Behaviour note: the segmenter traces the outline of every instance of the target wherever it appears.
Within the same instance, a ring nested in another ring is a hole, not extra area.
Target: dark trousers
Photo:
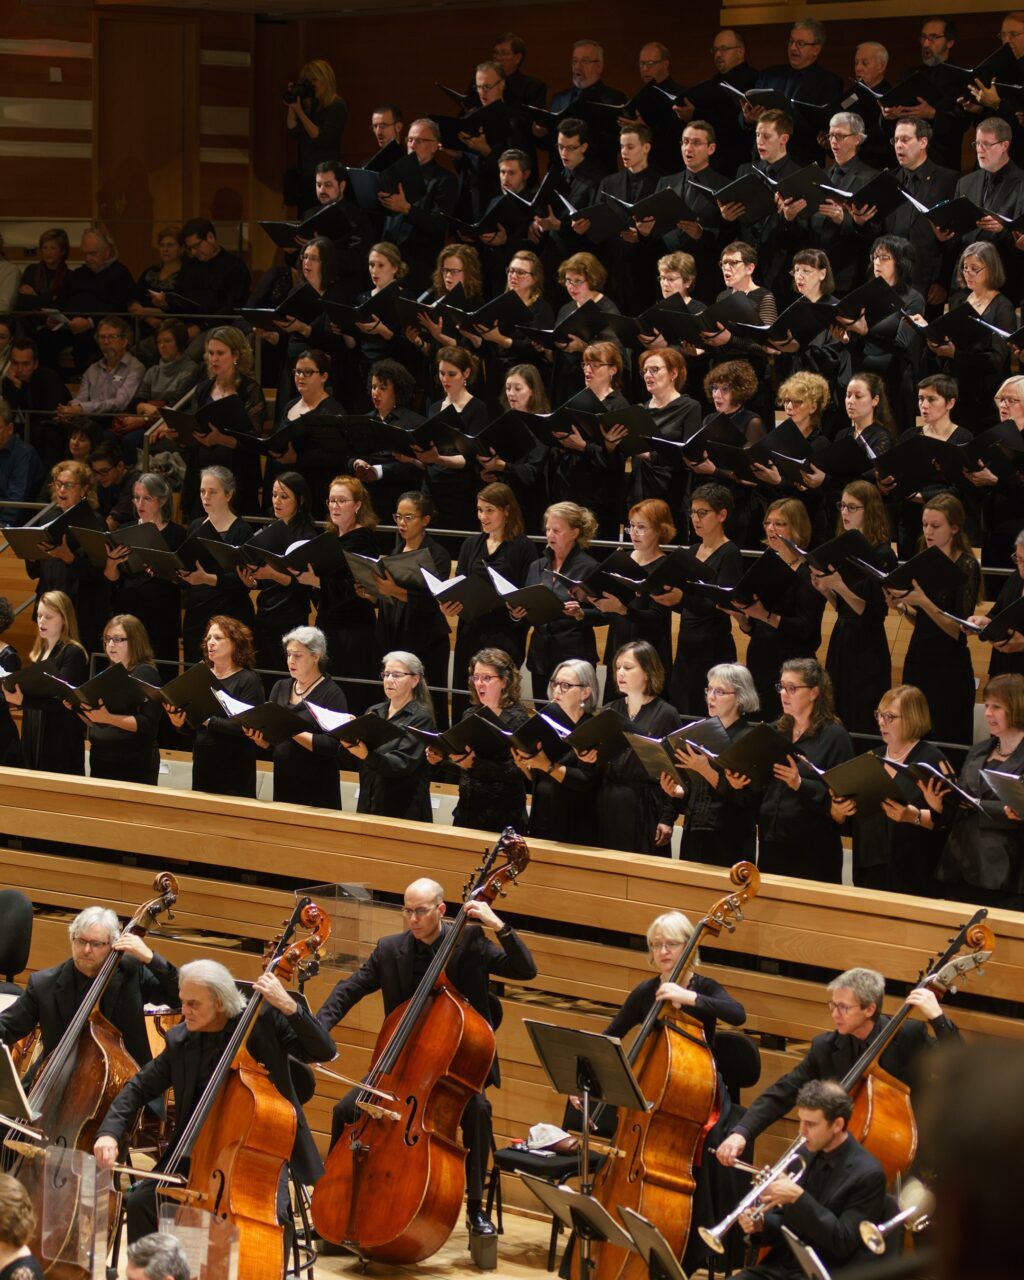
[[[461,1128],[463,1143],[467,1150],[466,1161],[466,1193],[469,1200],[482,1201],[483,1189],[492,1143],[492,1108],[485,1092],[481,1092],[470,1097],[462,1117]],[[358,1090],[352,1090],[335,1105],[332,1115],[331,1148],[337,1143],[345,1126],[354,1122],[358,1114],[355,1107]]]

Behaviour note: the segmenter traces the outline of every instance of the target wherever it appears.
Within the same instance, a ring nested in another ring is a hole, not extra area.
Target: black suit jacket
[[[290,1018],[265,1005],[250,1033],[247,1048],[254,1058],[265,1066],[276,1089],[295,1106],[298,1123],[291,1159],[298,1175],[309,1185],[323,1174],[323,1165],[296,1095],[289,1068],[289,1055],[303,1062],[328,1062],[336,1055],[333,1041],[299,1000],[299,1011]],[[164,1050],[125,1085],[114,1100],[96,1135],[122,1139],[140,1108],[173,1088],[176,1106],[174,1132],[168,1149],[172,1150],[195,1109],[208,1079],[200,1078],[200,1035],[180,1024],[169,1029]],[[229,1031],[237,1025],[237,1017],[227,1024]]]
[[[534,978],[537,971],[532,957],[514,929],[507,925],[498,935],[499,945],[491,941],[479,926],[467,925],[446,968],[447,977],[478,1013],[492,1024],[489,996],[489,976],[524,981]],[[413,956],[413,934],[405,931],[380,939],[370,956],[353,975],[337,984],[317,1014],[319,1024],[329,1031],[365,996],[381,990],[386,1015],[414,995]],[[496,1057],[492,1083],[499,1083]]]
[[[149,966],[143,966],[131,955],[122,958],[100,1003],[100,1010],[121,1033],[128,1051],[139,1065],[147,1064],[152,1058],[144,1018],[145,1003],[179,1005],[177,969],[155,952]],[[36,1027],[40,1027],[44,1056],[51,1053],[68,1027],[79,1005],[75,998],[74,965],[69,958],[61,965],[32,974],[23,995],[0,1016],[0,1040],[9,1045],[20,1039]]]
[[[598,118],[590,117],[585,110],[586,103],[623,104],[627,101],[626,94],[599,81],[581,90],[571,87],[556,93],[552,99],[550,109],[556,115],[567,111],[571,117],[582,115],[590,127],[590,154],[604,165],[606,171],[614,170],[617,161],[619,129],[617,118],[610,113],[606,122],[603,114]],[[553,133],[541,142],[548,150],[555,151],[557,139]]]
[[[866,274],[868,248],[877,231],[869,224],[858,226],[846,209],[841,223],[837,224],[817,213],[811,213],[811,230],[818,247],[828,255],[832,268],[837,294],[846,293],[862,282]],[[840,172],[839,165],[831,164],[826,170],[830,184],[840,189],[857,192],[875,176],[877,171],[856,156]]]
[[[952,250],[935,236],[931,223],[907,201],[882,220],[883,234],[900,236],[909,240],[915,251],[912,283],[925,297],[932,282],[947,283],[952,269]],[[952,197],[961,176],[958,171],[941,167],[928,157],[916,170],[907,170],[900,166],[890,170],[898,182],[909,190],[913,197],[930,208]]]
[[[888,1023],[889,1016],[879,1015],[873,1033],[864,1041],[832,1030],[816,1036],[802,1062],[767,1089],[753,1102],[733,1131],[751,1140],[792,1109],[801,1087],[810,1080],[819,1079],[841,1080]],[[893,1041],[882,1054],[879,1063],[882,1068],[908,1085],[914,1082],[915,1060],[921,1052],[930,1048],[933,1042],[925,1023],[908,1019],[902,1023]],[[960,1036],[958,1030],[948,1017],[942,1015],[931,1024],[937,1039]]]
[[[1024,171],[1010,160],[999,172],[998,184],[986,199],[984,192],[987,174],[978,168],[960,178],[955,187],[954,197],[965,196],[991,212],[1012,218],[1018,215],[1024,202]],[[957,256],[970,244],[979,241],[987,241],[994,244],[999,253],[1008,277],[1012,281],[1017,281],[1019,268],[1017,260],[1020,256],[1015,248],[1012,235],[1004,230],[996,233],[973,228],[954,239]]]
[[[420,172],[426,188],[425,194],[412,204],[407,214],[388,214],[384,224],[383,238],[401,247],[403,259],[411,265],[432,266],[438,250],[444,242],[447,227],[446,216],[454,212],[459,190],[458,179],[433,160],[422,166]]]
[[[756,87],[775,89],[787,95],[793,101],[822,106],[838,102],[842,94],[843,82],[840,76],[815,63],[799,71],[794,71],[788,64],[769,67],[761,71],[757,78]],[[816,132],[808,116],[801,114],[798,105],[794,110],[794,134],[790,141],[788,150],[801,166],[820,158],[821,151]]]
[[[793,1203],[766,1215],[761,1243],[774,1245],[764,1261],[765,1269],[778,1267],[794,1275],[800,1274],[789,1248],[781,1234],[781,1226],[786,1226],[815,1251],[831,1275],[849,1262],[869,1260],[872,1256],[862,1244],[859,1228],[862,1221],[878,1222],[884,1218],[886,1182],[884,1171],[878,1161],[850,1135],[831,1153],[819,1153],[811,1157],[802,1180],[804,1194]]]

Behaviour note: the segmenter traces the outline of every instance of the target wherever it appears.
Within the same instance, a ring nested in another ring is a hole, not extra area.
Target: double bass
[[[654,1105],[646,1113],[623,1109],[610,1147],[625,1154],[609,1156],[596,1176],[592,1194],[614,1218],[621,1207],[642,1215],[661,1231],[677,1258],[682,1257],[689,1236],[695,1180],[693,1169],[706,1133],[716,1119],[717,1072],[700,1020],[666,1002],[654,1003],[626,1054],[645,1098]],[[736,890],[718,900],[698,923],[666,981],[676,983],[690,966],[702,936],[734,931],[736,921],[743,920],[743,907],[759,890],[760,876],[754,864],[745,861],[735,864],[728,875]],[[649,1268],[639,1255],[606,1243],[591,1245],[592,1268],[586,1280],[646,1280]],[[573,1276],[580,1274],[579,1249],[574,1256]]]
[[[100,1012],[100,1003],[121,961],[122,953],[111,949],[62,1038],[38,1071],[28,1096],[36,1127],[45,1135],[45,1145],[91,1153],[98,1128],[119,1091],[140,1069],[125,1047],[121,1032]],[[38,1225],[31,1246],[36,1256],[40,1256],[44,1185],[44,1164],[21,1140],[8,1140],[21,1154],[12,1171],[32,1197]],[[155,877],[153,887],[158,896],[139,907],[120,935],[134,934],[141,937],[156,923],[158,916],[171,910],[179,895],[175,875],[165,872]],[[45,1274],[53,1280],[84,1280],[84,1269],[65,1261],[44,1263]],[[78,1225],[71,1220],[63,1243],[48,1237],[52,1251],[59,1259]]]
[[[495,1056],[494,1030],[447,978],[445,970],[468,921],[465,904],[445,931],[433,960],[412,997],[389,1014],[378,1036],[369,1072],[355,1104],[362,1114],[345,1128],[327,1158],[325,1174],[313,1189],[312,1219],[321,1236],[369,1258],[393,1264],[419,1262],[435,1253],[448,1240],[461,1211],[465,1185],[465,1149],[457,1139],[457,1128],[468,1100],[483,1088]],[[522,838],[508,827],[488,856],[466,898],[489,903],[515,881],[529,862],[529,852]]]
[[[277,1090],[264,1066],[249,1053],[245,1044],[263,1006],[263,994],[253,993],[190,1118],[164,1165],[165,1175],[181,1175],[188,1160],[186,1188],[163,1187],[157,1195],[205,1211],[236,1226],[239,1238],[237,1280],[280,1280],[284,1264],[284,1228],[277,1218],[277,1195],[282,1169],[291,1156],[298,1123],[292,1103]],[[270,954],[264,971],[288,979],[299,969],[305,976],[315,971],[320,953],[332,930],[328,915],[308,897],[300,900]],[[306,938],[292,944],[299,923],[311,931]]]

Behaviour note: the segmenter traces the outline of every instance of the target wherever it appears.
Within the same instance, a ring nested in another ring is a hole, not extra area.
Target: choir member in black
[[[26,561],[26,574],[36,580],[35,591],[37,599],[52,591],[64,592],[73,603],[79,632],[87,653],[100,652],[103,625],[110,611],[110,584],[102,570],[96,568],[73,535],[65,534],[58,545],[48,547],[45,558],[38,561]],[[58,512],[69,511],[84,499],[96,509],[93,472],[85,463],[68,460],[57,464],[51,471],[52,498]]]
[[[297,577],[299,583],[318,591],[316,625],[326,637],[332,673],[343,686],[350,710],[357,714],[365,710],[372,698],[371,685],[347,683],[354,679],[372,681],[377,671],[374,644],[375,615],[372,604],[359,595],[347,565],[342,565],[322,579],[309,568]],[[375,558],[378,553],[375,535],[378,519],[369,494],[362,482],[351,476],[337,476],[330,483],[327,502],[329,529],[337,532],[343,551]]]
[[[1013,333],[1016,328],[1016,311],[1013,301],[999,290],[1006,282],[1005,271],[998,252],[992,244],[978,241],[967,246],[961,254],[954,275],[955,289],[950,298],[950,310],[966,304],[991,328],[978,331],[980,336],[967,347],[958,347],[948,338],[940,343],[928,341],[929,349],[938,362],[940,371],[957,380],[962,402],[972,407],[970,427],[975,435],[993,425],[997,419],[994,397],[997,389],[1009,371],[1010,348],[1000,332]]]
[[[922,515],[922,548],[936,546],[964,572],[962,582],[952,589],[944,591],[933,601],[916,584],[910,592],[886,592],[889,605],[913,625],[903,667],[903,680],[921,689],[929,704],[936,737],[943,743],[969,744],[973,739],[975,688],[972,660],[966,637],[956,622],[944,616],[944,611],[963,619],[973,615],[981,592],[981,570],[964,531],[965,517],[961,501],[952,493],[940,493],[928,500]]]
[[[476,462],[460,453],[453,443],[437,448],[421,449],[413,446],[416,462],[426,473],[424,486],[431,496],[438,512],[439,527],[456,530],[468,529],[471,524],[475,495],[480,485]],[[453,410],[460,429],[473,435],[486,425],[489,417],[485,402],[469,389],[479,381],[480,363],[476,356],[457,346],[445,346],[437,353],[435,367],[444,398],[430,405],[428,416],[432,417],[447,409]]]
[[[778,354],[774,365],[779,382],[800,369],[821,374],[834,390],[833,403],[850,378],[851,364],[847,344],[834,336],[829,326],[825,325],[820,331],[802,345],[796,339],[775,340],[765,346],[765,351]],[[813,248],[800,250],[793,255],[791,273],[795,295],[812,303],[836,303],[835,282],[830,261],[825,251]],[[830,436],[834,434],[834,424],[828,423],[825,429]]]
[[[661,440],[681,442],[690,438],[700,427],[701,412],[697,401],[684,392],[687,378],[687,364],[682,354],[672,347],[645,351],[639,357],[638,364],[649,398],[644,405],[656,423],[653,432]],[[664,499],[673,515],[681,511],[688,473],[676,448],[652,444],[651,448],[633,455],[627,490],[627,501],[634,503],[650,498]]]
[[[672,613],[647,595],[637,594],[626,604],[606,591],[593,605],[608,620],[605,653],[616,653],[629,642],[644,640],[653,646],[664,670],[670,670],[672,663],[671,640]],[[605,562],[609,569],[636,581],[649,577],[666,559],[661,545],[671,543],[676,532],[669,507],[660,499],[649,499],[638,503],[629,509],[627,530],[632,546],[630,553],[616,552]],[[616,698],[611,678],[606,681],[606,702]]]
[[[805,442],[806,464],[801,471],[802,480],[795,483],[783,476],[774,463],[752,463],[753,469],[759,481],[774,495],[780,497],[799,497],[811,520],[812,528],[812,541],[817,542],[827,537],[829,518],[823,501],[827,477],[824,471],[814,465],[814,454],[829,443],[822,430],[822,420],[830,399],[829,383],[820,375],[799,370],[787,378],[778,388],[778,399],[789,419],[798,429]]]
[[[157,738],[160,722],[160,703],[148,698],[143,705],[130,714],[115,714],[101,703],[78,713],[88,727],[90,776],[157,786],[159,769],[159,754]],[[132,615],[118,614],[109,619],[104,629],[103,642],[110,666],[119,663],[133,676],[149,685],[160,686],[160,676],[152,661],[153,655],[148,636],[142,623]]]
[[[512,753],[517,765],[531,783],[532,797],[528,833],[537,837],[577,845],[593,845],[597,842],[595,793],[600,777],[598,768],[582,763],[568,746],[553,760],[542,750],[531,756],[515,748]],[[560,724],[568,733],[591,717],[600,697],[596,673],[592,662],[570,659],[556,666],[547,685],[550,702],[543,710],[544,715]]]
[[[843,317],[840,310],[837,314],[837,335],[842,327],[850,337],[853,344],[851,357],[855,371],[874,372],[883,378],[896,419],[900,423],[914,421],[914,393],[924,352],[924,345],[914,325],[899,312],[882,319],[869,330],[864,313],[859,317]],[[901,236],[882,236],[875,240],[870,251],[872,276],[886,282],[899,293],[905,311],[911,314],[924,313],[925,300],[913,285],[914,251],[909,242]]]
[[[193,412],[222,399],[235,395],[241,400],[253,436],[261,437],[265,434],[266,404],[262,388],[251,376],[252,354],[247,338],[234,326],[222,326],[209,330],[205,340],[205,360],[208,377],[198,385],[190,405]],[[238,489],[238,504],[241,510],[250,512],[259,510],[260,470],[260,453],[232,435],[228,435],[211,425],[201,434],[195,434],[196,443],[187,450],[186,472],[182,495],[182,506],[186,515],[195,516],[199,509],[198,492],[202,472],[212,466],[228,467],[235,477]]]
[[[935,880],[936,867],[947,833],[922,797],[921,785],[906,772],[886,766],[902,798],[883,801],[883,813],[869,816],[856,815],[853,825],[853,881],[858,887],[887,890],[931,898],[943,896]],[[903,684],[888,690],[881,698],[875,716],[883,744],[874,750],[881,758],[905,764],[929,764],[952,778],[953,771],[944,754],[925,739],[932,729],[928,704],[918,688]]]
[[[284,357],[280,365],[277,394],[278,420],[281,421],[281,409],[290,399],[293,388],[292,372],[299,357],[310,347],[327,350],[328,356],[344,354],[345,347],[332,333],[326,313],[322,314],[309,323],[291,315],[273,321],[277,334],[286,336]],[[299,263],[302,278],[301,285],[311,290],[320,301],[348,302],[348,292],[338,280],[337,252],[333,241],[319,235],[307,242],[302,248]]]
[[[522,514],[513,492],[507,485],[497,482],[481,488],[476,499],[476,515],[482,532],[465,540],[459,553],[455,574],[468,577],[474,575],[489,577],[486,570],[492,569],[516,587],[525,586],[528,572],[536,557],[535,547],[525,534]],[[462,619],[463,605],[457,602],[445,602],[440,605],[443,615],[458,622],[454,656],[454,670],[458,679],[468,669],[472,655],[480,648],[497,648],[508,652],[517,666],[521,663],[525,647],[525,633],[502,604],[466,622]],[[464,697],[453,699],[453,719],[459,719],[466,705]]]
[[[556,324],[570,317],[587,302],[593,302],[600,310],[612,314],[619,314],[619,307],[603,292],[607,279],[607,272],[599,260],[590,252],[577,252],[558,265],[557,282],[565,288],[570,300],[557,311]],[[556,349],[552,374],[552,401],[557,404],[563,403],[582,389],[585,383],[581,360],[587,344],[579,337],[573,337]]]
[[[301,474],[309,488],[311,510],[320,510],[326,501],[326,482],[328,477],[346,469],[347,452],[341,436],[331,418],[344,414],[344,406],[326,389],[332,373],[332,357],[320,349],[303,348],[296,356],[292,374],[298,397],[289,400],[280,419],[280,425],[290,425],[290,437],[285,448],[272,454],[273,462],[268,464],[264,485],[265,495],[269,481],[283,467],[292,468]]]
[[[467,244],[452,244],[442,248],[438,253],[429,289],[416,300],[428,305],[436,303],[455,293],[455,305],[471,311],[483,304],[483,274],[478,252],[474,246]],[[405,335],[410,344],[430,358],[442,347],[459,344],[460,335],[451,318],[443,314],[438,319],[425,310],[418,314],[418,324],[405,328]]]
[[[970,487],[967,494],[983,495],[982,530],[982,562],[987,566],[1003,568],[1011,565],[1015,539],[1024,511],[1024,474],[1015,468],[1011,474],[999,477],[987,466],[964,473]],[[1017,375],[1005,379],[995,392],[994,401],[1000,422],[1012,426],[1020,435],[1020,445],[1024,448],[1024,376]]]
[[[228,1046],[247,1002],[229,971],[216,961],[202,959],[183,965],[178,975],[183,1022],[169,1029],[164,1050],[122,1088],[101,1122],[93,1149],[99,1168],[110,1168],[141,1107],[162,1097],[172,1087],[177,1103],[174,1128],[167,1149],[174,1150],[204,1096],[204,1090]],[[278,1092],[296,1111],[296,1129],[289,1162],[301,1182],[311,1186],[323,1173],[323,1166],[295,1091],[289,1065],[292,1058],[305,1063],[330,1061],[336,1050],[329,1034],[313,1017],[302,1001],[293,998],[274,974],[262,973],[253,984],[253,992],[266,1002],[246,1039],[246,1050],[263,1066]],[[149,1181],[136,1188],[127,1198],[127,1235],[131,1243],[156,1228],[155,1182]],[[288,1220],[287,1183],[283,1177],[277,1193],[279,1221]]]
[[[670,701],[684,715],[702,716],[704,707],[705,674],[710,666],[736,662],[736,648],[730,619],[713,601],[686,589],[673,588],[652,598],[655,602],[678,611],[680,618],[677,646],[670,677]],[[725,485],[710,483],[696,486],[691,492],[689,516],[697,541],[688,548],[689,569],[695,579],[714,585],[732,586],[739,582],[744,570],[740,548],[725,535],[733,510],[732,495]]]
[[[518,499],[528,527],[538,527],[546,498],[546,479],[549,467],[550,448],[538,441],[536,445],[515,463],[508,462],[492,449],[477,457],[482,483],[501,481],[510,486]],[[532,363],[512,365],[505,374],[500,399],[500,408],[526,413],[545,414],[550,412],[550,405],[540,370]]]
[[[774,765],[774,779],[764,791],[759,814],[759,866],[762,871],[840,884],[843,858],[839,825],[849,812],[838,809],[819,773],[854,757],[850,736],[836,717],[829,675],[814,658],[798,658],[783,662],[777,688],[781,696],[782,715],[775,726],[795,747],[786,764]]]
[[[84,756],[85,725],[59,698],[25,696],[20,688],[13,691],[4,687],[3,694],[9,706],[22,708],[21,743],[21,765],[28,769],[81,776],[85,775]],[[51,673],[76,688],[86,680],[89,666],[88,657],[79,640],[74,606],[65,592],[48,590],[39,598],[36,610],[37,637],[29,653],[29,661],[44,663]]]
[[[288,630],[308,623],[310,611],[310,595],[308,586],[298,581],[295,574],[264,564],[256,566],[238,566],[237,573],[247,589],[257,591],[253,632],[256,645],[256,666],[270,672],[280,659],[280,637]],[[252,540],[253,544],[282,555],[297,543],[309,541],[317,534],[311,515],[309,490],[303,477],[298,472],[284,471],[273,480],[271,500],[274,523],[264,527]],[[274,679],[268,675],[263,678],[268,690]]]
[[[145,628],[155,657],[166,662],[178,663],[181,632],[182,592],[180,584],[149,574],[143,566],[133,571],[130,562],[130,549],[121,546],[108,549],[105,575],[113,584],[113,605],[118,612],[130,614],[138,618]],[[177,551],[187,537],[185,527],[172,519],[173,492],[163,476],[153,472],[147,472],[138,476],[133,485],[133,503],[139,525],[152,524],[171,551]],[[173,674],[171,668],[164,668],[165,678]]]
[[[740,857],[755,859],[758,793],[731,785],[725,771],[715,766],[707,755],[684,744],[675,750],[675,762],[686,771],[681,787],[669,773],[661,774],[662,789],[679,807],[684,819],[680,851],[681,859],[729,867]],[[707,715],[717,717],[733,742],[750,731],[749,717],[758,711],[757,695],[749,670],[740,664],[731,662],[714,666],[707,672],[705,692]]]
[[[521,832],[527,824],[526,803],[526,783],[510,754],[506,760],[478,759],[473,749],[461,755],[448,757],[459,770],[459,798],[452,817],[453,825],[497,832],[510,825]],[[520,699],[520,672],[509,654],[499,648],[485,647],[471,658],[468,673],[471,704],[461,719],[486,711],[497,719],[502,729],[513,732],[522,727],[529,717]],[[440,764],[444,757],[441,752],[429,746],[426,757],[432,765]]]
[[[402,910],[406,931],[381,938],[369,957],[355,973],[337,984],[316,1016],[321,1026],[330,1031],[363,997],[381,990],[386,1017],[415,994],[446,931],[444,889],[435,881],[423,878],[410,883],[404,891]],[[533,958],[513,928],[501,920],[487,903],[479,899],[468,902],[464,910],[470,922],[449,960],[447,975],[454,986],[489,1024],[493,1021],[489,977],[520,982],[532,980],[537,971]],[[468,1100],[460,1126],[467,1151],[466,1176],[468,1225],[473,1233],[494,1235],[495,1228],[482,1211],[483,1182],[492,1147],[491,1107],[484,1091]],[[331,1145],[338,1141],[344,1125],[357,1118],[354,1091],[333,1107]],[[500,1084],[497,1057],[487,1083]],[[485,936],[484,929],[495,931],[495,942]]]
[[[540,257],[530,249],[517,250],[506,268],[507,291],[516,293],[529,311],[529,319],[524,322],[530,328],[549,330],[555,326],[555,312],[544,296],[544,269]],[[544,358],[528,339],[514,333],[509,337],[495,327],[481,333],[479,337],[482,342],[488,388],[500,387],[506,376],[513,368],[521,364],[529,364],[544,369]]]
[[[405,364],[415,353],[403,335],[392,331],[379,317],[371,313],[371,319],[356,322],[361,334],[358,339],[348,334],[342,335],[345,346],[354,350],[358,348],[357,361],[359,372],[354,384],[359,387],[365,384],[368,371],[379,360],[392,359]],[[409,268],[398,247],[389,241],[382,241],[372,245],[368,255],[368,270],[372,287],[359,294],[356,300],[358,306],[370,303],[375,296],[391,284],[406,278]]]
[[[168,707],[166,712],[178,730],[192,729],[192,790],[224,795],[256,797],[256,746],[238,723],[225,716],[214,716],[199,724],[183,709]],[[202,641],[203,660],[209,667],[218,687],[232,698],[250,705],[259,705],[264,699],[263,683],[254,670],[256,659],[252,632],[248,626],[230,617],[215,615],[209,620]]]
[[[557,449],[551,450],[548,491],[553,501],[574,500],[594,511],[602,538],[617,539],[623,514],[624,460],[614,447],[624,434],[621,427],[602,428],[602,442],[586,439],[575,425],[570,432],[556,434]],[[582,365],[585,388],[571,398],[570,405],[589,413],[600,413],[628,408],[629,402],[618,388],[624,368],[621,350],[615,343],[600,341],[584,347]]]
[[[813,1080],[841,1079],[879,1035],[886,1031],[891,1017],[882,1012],[886,981],[881,973],[865,968],[854,968],[841,973],[827,985],[828,1007],[834,1030],[814,1036],[809,1051],[799,1064],[762,1092],[733,1127],[732,1133],[717,1147],[717,1159],[730,1166],[762,1132],[792,1109],[803,1086]],[[959,1032],[929,987],[916,987],[907,994],[906,1002],[921,1013],[929,1026],[913,1017],[904,1020],[878,1059],[882,1068],[909,1086],[915,1085],[923,1075],[916,1060],[943,1038],[959,1039]]]
[[[20,741],[18,731],[11,716],[9,705],[5,699],[0,699],[0,765],[7,767],[17,767],[20,761]],[[0,668],[9,675],[21,668],[22,662],[20,655],[8,641],[0,640]],[[5,596],[0,596],[0,637],[10,628],[14,621],[14,612],[9,600]]]
[[[1006,579],[988,616],[975,614],[969,620],[980,626],[986,625],[990,616],[994,616],[1006,609],[1024,594],[1024,529],[1017,536],[1012,555],[1013,570]],[[1007,639],[993,643],[988,672],[989,677],[1010,673],[1024,674],[1024,632],[1015,629]],[[0,666],[6,661],[0,654]]]
[[[208,622],[214,615],[223,614],[233,617],[251,627],[254,619],[254,610],[248,590],[233,570],[223,569],[211,560],[213,568],[207,571],[197,559],[194,569],[178,573],[187,590],[184,595],[183,648],[186,663],[194,663],[202,658],[200,643]],[[205,516],[192,520],[187,533],[206,540],[219,540],[238,548],[252,539],[252,527],[235,513],[236,487],[234,475],[223,466],[205,468],[200,478],[199,496]]]
[[[981,775],[984,769],[1019,777],[1024,771],[1024,675],[1007,674],[989,678],[982,690],[985,721],[989,736],[970,747],[959,775],[959,785],[982,801],[980,810],[959,808],[939,783],[924,792],[927,803],[949,834],[936,874],[946,898],[1014,911],[1024,910],[1024,816],[1005,806]]]
[[[852,438],[865,447],[866,461],[869,457],[868,450],[877,457],[887,451],[893,445],[895,426],[884,382],[878,374],[862,371],[852,376],[845,389],[845,409],[849,425],[841,427],[835,434],[836,443],[845,438]],[[870,467],[865,465],[865,478],[874,478]]]
[[[765,418],[747,406],[758,391],[758,379],[752,366],[747,360],[728,360],[714,366],[704,379],[704,391],[713,411],[703,418],[702,425],[710,435],[720,426],[735,428],[743,444],[754,444],[766,434]],[[703,483],[713,479],[730,490],[733,500],[732,514],[728,527],[729,536],[741,547],[752,548],[760,544],[765,501],[755,483],[741,480],[729,471],[719,471],[706,452],[700,462],[686,461],[693,474],[693,483]]]
[[[415,380],[405,366],[392,359],[383,359],[374,363],[370,370],[368,388],[371,405],[370,417],[378,419],[385,424],[409,431],[422,424],[423,416],[408,408],[417,391]],[[407,491],[420,485],[420,470],[411,462],[401,462],[391,450],[368,451],[363,456],[350,458],[344,470],[358,478],[369,489],[375,510],[385,513],[395,510],[398,500]]]
[[[633,751],[626,745],[602,765],[597,804],[598,829],[604,847],[668,857],[671,853],[671,837],[675,816],[674,804],[662,792],[658,782],[649,777]],[[664,685],[665,671],[656,651],[647,641],[635,641],[615,653],[610,669],[621,697],[610,705],[621,717],[624,729],[650,737],[661,738],[680,727],[680,719],[674,709],[659,696]],[[597,750],[579,755],[585,764],[596,764]]]
[[[424,822],[432,822],[428,767],[423,743],[408,733],[376,749],[361,741],[347,745],[342,754],[342,768],[346,768],[345,751],[358,762],[359,784],[357,812]],[[386,700],[371,706],[368,713],[403,729],[408,726],[429,730],[435,729],[431,694],[427,687],[424,666],[413,652],[393,651],[383,656],[381,678]]]
[[[834,570],[828,574],[811,570],[813,584],[835,608],[837,615],[829,641],[825,664],[833,684],[837,715],[850,732],[869,734],[874,733],[874,710],[891,681],[891,659],[885,625],[888,608],[878,582],[846,563],[842,573]],[[873,549],[873,563],[886,573],[896,568],[896,557],[890,545],[888,521],[878,489],[868,481],[856,480],[847,485],[841,495],[836,535],[855,529],[862,533]]]
[[[741,629],[750,636],[745,660],[754,679],[761,707],[766,716],[776,715],[781,706],[776,687],[779,668],[789,658],[813,658],[820,644],[824,598],[815,590],[806,562],[782,540],[786,538],[804,549],[809,545],[811,534],[810,521],[803,503],[794,499],[779,499],[767,508],[764,521],[765,544],[781,558],[793,574],[792,581],[776,611],[770,612],[759,600],[736,613]]]
[[[539,690],[547,686],[556,667],[567,659],[580,659],[596,667],[597,651],[593,628],[600,620],[597,612],[587,601],[574,599],[565,584],[553,577],[557,573],[578,581],[598,568],[597,561],[586,550],[596,531],[597,523],[592,512],[570,501],[549,506],[544,516],[546,546],[540,557],[531,564],[527,573],[525,585],[544,584],[564,601],[564,616],[534,627],[530,638],[527,662],[535,688]],[[513,612],[513,617],[524,618],[525,612]]]
[[[9,1174],[0,1174],[0,1280],[44,1280],[45,1274],[41,1264],[32,1253],[29,1244],[35,1234],[37,1218],[30,1195],[22,1184]]]
[[[273,751],[274,803],[293,803],[338,810],[342,809],[340,785],[338,740],[323,731],[307,704],[307,700],[329,711],[348,710],[344,693],[325,672],[327,661],[327,642],[324,633],[315,627],[303,626],[291,631],[281,638],[289,675],[273,686],[268,700],[290,708],[311,726],[272,747],[258,730],[244,729],[260,749]]]

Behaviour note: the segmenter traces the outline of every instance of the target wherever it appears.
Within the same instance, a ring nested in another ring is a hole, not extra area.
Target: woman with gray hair
[[[378,718],[399,732],[409,727],[434,731],[435,727],[431,694],[427,687],[424,665],[416,654],[396,649],[382,658],[381,677],[386,700],[375,704],[352,726],[353,731],[364,721],[363,735],[345,741],[342,756],[342,768],[357,767],[359,774],[358,812],[428,822],[432,821],[429,786],[429,773],[423,741],[402,731],[399,737],[372,746],[365,740]]]
[[[186,662],[193,663],[202,660],[201,642],[209,621],[215,615],[231,616],[252,629],[254,621],[254,607],[248,590],[233,569],[225,569],[209,556],[194,557],[190,555],[187,562],[195,567],[178,574],[185,588],[183,631],[183,651]],[[199,479],[199,497],[205,514],[191,521],[188,527],[188,535],[200,541],[221,541],[238,548],[253,539],[253,529],[235,513],[236,483],[233,473],[224,466],[214,465],[204,468]]]
[[[180,582],[171,582],[146,572],[144,567],[132,558],[130,549],[124,545],[108,549],[104,575],[113,585],[112,612],[135,616],[144,624],[155,658],[177,663],[181,633],[182,588]],[[165,478],[153,471],[138,476],[133,485],[133,501],[137,523],[126,527],[152,526],[170,551],[177,551],[187,538],[184,526],[172,520],[173,494]],[[168,680],[173,672],[165,668],[164,678]]]
[[[337,738],[325,732],[311,706],[333,712],[347,712],[345,694],[325,672],[327,664],[327,644],[323,631],[311,626],[300,626],[289,631],[282,639],[289,676],[274,683],[267,701],[286,707],[310,726],[281,741],[271,743],[260,731],[246,728],[245,733],[261,748],[272,753],[274,772],[274,800],[338,810],[342,809],[339,768],[339,743]]]
[[[661,776],[662,789],[675,801],[684,818],[680,855],[681,859],[728,867],[741,858],[754,859],[756,847],[756,822],[761,793],[750,788],[738,789],[729,784],[724,772],[702,751],[685,745],[675,750],[675,760],[683,782],[682,786],[667,772]],[[743,737],[752,727],[748,718],[759,710],[759,700],[750,671],[740,663],[721,663],[709,669],[704,693],[709,717],[717,718],[733,743]]]

